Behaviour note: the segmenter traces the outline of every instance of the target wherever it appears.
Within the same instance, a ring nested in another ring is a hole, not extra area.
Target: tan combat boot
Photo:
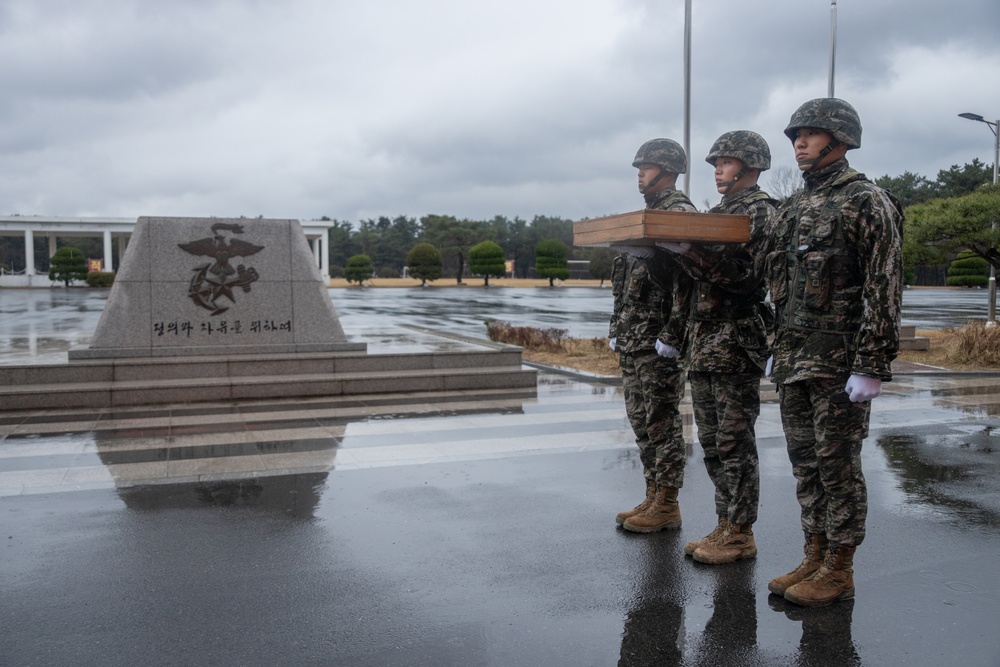
[[[692,556],[697,548],[703,544],[718,538],[724,531],[729,524],[728,516],[719,516],[717,525],[713,531],[703,538],[686,544],[684,551],[686,556]]]
[[[831,545],[821,566],[812,577],[790,587],[785,591],[784,598],[793,603],[807,607],[825,606],[837,600],[852,599],[855,593],[853,578],[853,557],[856,548],[842,545]]]
[[[643,533],[657,532],[664,529],[679,529],[681,525],[681,515],[677,499],[678,491],[677,487],[663,486],[658,486],[652,503],[645,511],[625,520],[622,525],[624,529],[634,532]]]
[[[646,492],[645,499],[638,505],[631,510],[621,512],[617,514],[615,520],[618,525],[622,525],[626,519],[641,513],[645,511],[652,503],[655,495],[656,488],[656,484],[654,480],[646,479]]]
[[[717,539],[704,543],[696,549],[693,555],[694,560],[706,564],[722,564],[731,563],[741,559],[753,558],[758,554],[751,526],[730,523],[724,532]]]
[[[821,566],[827,550],[827,540],[825,535],[819,534],[807,534],[804,549],[805,557],[796,569],[789,573],[778,577],[769,582],[768,587],[771,593],[782,596],[788,588],[811,577]]]

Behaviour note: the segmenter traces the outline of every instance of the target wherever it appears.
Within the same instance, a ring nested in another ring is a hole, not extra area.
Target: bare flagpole
[[[837,11],[836,0],[831,0],[831,16],[830,39],[829,77],[828,90],[828,97],[834,97],[835,64],[836,54],[837,26]]]
[[[690,115],[691,105],[690,101],[691,89],[691,0],[685,0],[685,9],[684,48],[684,150],[690,161]],[[690,196],[690,167],[684,175],[684,191],[686,195]]]

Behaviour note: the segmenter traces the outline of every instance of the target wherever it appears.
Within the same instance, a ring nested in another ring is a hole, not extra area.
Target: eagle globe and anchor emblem
[[[216,223],[211,226],[213,236],[188,243],[178,244],[181,249],[195,256],[211,257],[213,261],[193,269],[195,273],[190,282],[188,295],[196,305],[211,311],[211,315],[217,315],[227,311],[230,305],[220,304],[220,300],[224,298],[235,304],[234,288],[241,288],[245,294],[251,292],[251,284],[259,279],[259,273],[253,268],[247,268],[242,262],[234,268],[230,263],[231,259],[239,257],[245,258],[253,255],[265,248],[234,237],[243,233],[243,225],[227,223]]]

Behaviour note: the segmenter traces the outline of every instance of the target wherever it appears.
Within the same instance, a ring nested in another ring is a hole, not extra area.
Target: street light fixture
[[[981,115],[967,112],[958,114],[962,118],[984,123],[988,126],[995,137],[994,148],[993,181],[995,187],[998,183],[998,166],[1000,166],[1000,120],[993,122],[987,120]],[[996,281],[995,270],[992,263],[990,264],[988,318],[985,326],[991,327],[996,325]],[[997,221],[993,221],[991,229],[996,232]]]

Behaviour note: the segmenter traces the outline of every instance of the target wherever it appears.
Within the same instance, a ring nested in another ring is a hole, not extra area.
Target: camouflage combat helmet
[[[646,141],[639,149],[632,164],[634,168],[642,164],[651,164],[659,166],[664,172],[683,174],[687,172],[687,158],[683,147],[675,141],[663,137]]]
[[[718,157],[728,157],[740,160],[746,169],[757,169],[764,171],[770,168],[771,157],[769,147],[765,139],[760,135],[750,130],[729,131],[721,135],[712,146],[706,159],[708,163],[714,166]]]
[[[860,119],[855,109],[846,101],[836,98],[819,98],[804,103],[792,115],[788,125],[784,132],[794,143],[797,130],[804,127],[818,128],[826,131],[837,140],[851,149],[860,148],[862,131]]]

